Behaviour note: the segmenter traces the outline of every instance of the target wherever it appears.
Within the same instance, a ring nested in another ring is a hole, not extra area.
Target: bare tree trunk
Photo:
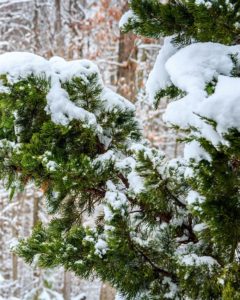
[[[0,274],[3,274],[4,272],[4,241],[3,243],[4,231],[3,221],[4,220],[0,219],[0,237],[2,237],[2,239],[0,245]],[[3,196],[0,195],[0,210],[2,213],[4,206],[4,200]]]
[[[18,259],[16,255],[16,254],[13,253],[12,256],[12,277],[13,281],[17,281],[18,277]]]
[[[23,206],[23,193],[19,193],[17,196],[16,203],[16,205],[13,211],[12,221],[13,219],[12,228],[12,235],[13,239],[17,240],[18,238],[18,229],[20,218],[22,214]],[[18,279],[19,275],[18,268],[18,258],[16,254],[14,253],[12,253],[12,279],[16,284],[15,289],[13,293],[14,296],[17,297],[19,296]]]
[[[87,5],[87,1],[85,0],[81,0],[79,3],[79,0],[70,0],[69,3],[68,11],[69,17],[68,21],[69,31],[72,35],[72,37],[69,44],[68,43],[67,51],[65,51],[66,57],[70,59],[77,58],[82,58],[83,54],[83,32],[80,27],[79,24],[84,20],[86,16],[85,14],[85,10],[84,10]],[[75,21],[78,20],[78,22]]]
[[[33,197],[33,212],[32,210],[33,216],[33,224],[32,222],[33,228],[37,225],[37,224],[39,220],[39,202],[40,198],[37,191],[34,186]],[[41,270],[37,267],[36,268],[35,266],[33,274],[35,279],[36,277],[38,282],[37,285],[38,285],[40,281],[41,274]],[[34,300],[36,299],[37,300],[39,296],[39,290],[37,290],[34,296]]]
[[[119,65],[117,73],[118,87],[118,92],[125,97],[133,101],[136,95],[136,70],[137,66],[136,62],[137,54],[137,48],[135,44],[136,36],[130,33],[126,34],[120,33],[119,48],[118,55],[118,59]],[[122,9],[122,14],[128,10],[128,1],[126,1]]]
[[[64,279],[63,294],[64,300],[71,300],[71,274],[70,272],[65,270],[64,273]]]
[[[38,52],[39,52],[41,47],[40,38],[39,21],[39,7],[37,1],[38,0],[34,0],[34,7],[33,24],[33,28],[35,44],[35,51]]]
[[[61,56],[64,56],[63,42],[62,39],[62,27],[61,4],[61,0],[55,0],[55,26],[54,26],[56,37],[56,49],[55,49],[57,54]]]
[[[111,287],[108,283],[102,283],[100,294],[100,300],[114,300],[115,298],[116,293],[115,289]]]
[[[33,202],[34,200],[33,207],[33,227],[36,226],[37,223],[39,219],[39,197],[37,195],[36,190],[34,193],[34,197]]]

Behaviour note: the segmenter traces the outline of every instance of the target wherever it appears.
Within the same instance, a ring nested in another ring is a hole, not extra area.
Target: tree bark
[[[16,198],[16,206],[14,207],[12,219],[13,220],[12,227],[12,236],[14,240],[17,240],[19,234],[18,229],[20,225],[20,218],[22,214],[23,207],[24,195],[23,193],[19,193]],[[13,294],[16,297],[18,297],[20,292],[18,286],[19,273],[18,266],[18,256],[14,253],[12,253],[12,279],[16,284]]]
[[[111,287],[108,283],[102,283],[100,294],[100,300],[113,300],[115,299],[116,291],[115,289]]]
[[[36,53],[38,53],[39,52],[41,47],[40,38],[39,21],[39,6],[38,8],[37,0],[35,0],[34,3],[34,7],[33,24],[33,30],[34,34],[35,48]]]
[[[117,72],[118,88],[117,92],[134,102],[134,99],[136,95],[136,70],[137,66],[136,62],[137,56],[137,48],[135,44],[136,38],[135,34],[130,33],[126,34],[127,33],[120,33],[119,47],[118,54],[118,60],[119,66]],[[122,9],[122,13],[124,13],[128,10],[129,6],[128,5],[128,1],[125,1]]]
[[[64,279],[63,294],[64,300],[71,300],[71,274],[70,272],[65,270],[64,273]]]
[[[33,205],[33,227],[36,226],[37,223],[39,219],[39,196],[38,198],[37,193],[35,190],[34,194]]]
[[[56,50],[55,48],[56,54],[58,54],[60,56],[64,56],[64,52],[62,38],[62,28],[61,5],[61,0],[55,0],[55,25],[54,25],[56,41]]]

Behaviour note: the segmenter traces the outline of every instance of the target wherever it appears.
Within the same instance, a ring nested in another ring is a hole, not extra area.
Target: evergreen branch
[[[154,263],[152,261],[143,251],[134,244],[133,245],[134,249],[141,255],[146,262],[150,264],[154,271],[156,271],[157,274],[161,274],[161,278],[162,277],[166,276],[172,278],[174,282],[177,282],[177,276],[174,274],[166,270],[159,267]]]

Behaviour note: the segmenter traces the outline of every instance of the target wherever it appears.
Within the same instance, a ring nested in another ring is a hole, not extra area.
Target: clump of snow
[[[168,285],[169,292],[165,293],[164,297],[167,299],[174,299],[178,299],[178,297],[176,298],[176,295],[178,291],[178,286],[173,282],[171,278],[167,277],[164,277],[163,282],[164,285]]]
[[[65,82],[72,78],[77,77],[81,77],[87,84],[88,82],[87,76],[94,74],[98,74],[99,78],[99,84],[103,84],[97,65],[90,61],[85,59],[80,60],[68,61],[67,61],[60,57],[56,56],[54,56],[48,61],[51,65],[52,70],[57,74],[58,74],[60,79],[61,79],[61,82]]]
[[[144,154],[144,158],[150,160],[154,169],[159,169],[161,166],[164,160],[164,162],[166,162],[165,155],[162,151],[157,149],[148,147],[140,143],[133,143],[129,148],[129,150],[133,151],[134,156],[138,155],[139,152],[141,152]]]
[[[136,17],[133,12],[132,10],[129,10],[123,14],[119,22],[119,27],[120,29],[124,27],[129,21],[130,19],[135,18],[136,18]]]
[[[120,212],[122,216],[124,216],[126,207],[127,207],[127,198],[125,194],[121,191],[119,191],[117,187],[111,180],[107,181],[107,191],[105,195],[104,202],[105,200],[104,207],[104,215],[105,221],[111,221],[114,215],[114,211],[116,211]]]
[[[195,0],[195,3],[199,5],[205,5],[207,8],[211,8],[212,6],[212,5],[211,1],[205,0]]]
[[[105,168],[105,167],[108,163],[112,161],[113,163],[116,159],[115,154],[113,150],[109,150],[107,151],[103,154],[99,155],[95,158],[93,162],[93,166],[99,166],[102,168],[100,169]]]
[[[201,147],[200,143],[196,141],[193,141],[185,145],[184,150],[184,157],[186,160],[195,159],[195,161],[199,161],[205,159],[203,160],[211,161],[211,158],[209,154]]]
[[[125,194],[118,191],[107,191],[105,197],[106,200],[108,204],[110,204],[113,209],[117,210],[121,209],[125,204],[126,206],[127,200]]]
[[[142,192],[144,189],[144,183],[143,179],[139,176],[137,172],[133,171],[128,175],[129,186],[130,190],[132,190],[134,194],[138,194]]]
[[[40,56],[29,53],[21,52],[8,52],[10,53],[5,53],[0,55],[0,74],[8,74],[9,79],[12,79],[13,82],[19,79],[20,78],[24,78],[32,74],[36,74],[37,75],[42,76],[46,74],[46,77],[49,77],[51,74],[51,69],[49,69],[49,66],[46,60]]]
[[[114,215],[113,211],[110,209],[109,205],[105,205],[103,206],[104,214],[104,220],[107,222],[109,222],[113,219]]]
[[[171,56],[177,52],[177,48],[171,43],[172,37],[168,37],[164,39],[164,44],[160,51],[158,55],[154,66],[149,76],[148,80],[146,84],[146,90],[149,96],[149,100],[153,103],[156,94],[159,90],[164,89],[171,85],[171,82],[169,74],[166,69],[165,65],[167,61]]]
[[[179,100],[173,102],[168,105],[164,118],[165,121],[179,126],[182,128],[186,128],[190,126],[194,126],[203,130],[204,136],[215,143],[217,139],[210,130],[211,126],[203,122],[198,115],[209,118],[217,121],[217,130],[220,134],[226,132],[229,128],[234,127],[240,128],[239,118],[235,117],[240,113],[238,104],[240,92],[239,84],[240,78],[231,78],[231,72],[235,66],[232,57],[239,60],[240,56],[240,46],[227,46],[216,43],[195,43],[180,50],[175,54],[169,58],[165,65],[167,71],[172,83],[187,94]],[[217,82],[215,90],[212,95],[209,96],[206,91],[206,85],[214,80]]]
[[[207,228],[207,224],[203,223],[199,223],[201,224],[196,224],[193,229],[195,232],[200,232],[206,229]]]
[[[201,96],[206,95],[205,88],[205,84],[215,78],[220,74],[231,75],[231,72],[234,66],[230,55],[239,54],[240,48],[239,46],[227,46],[220,44],[208,42],[210,43],[198,43],[192,44],[178,51],[176,54],[169,58],[166,64],[166,69],[171,79],[172,83],[189,94],[193,93]]]
[[[138,194],[142,192],[144,189],[144,181],[142,177],[140,176],[139,175],[135,169],[136,167],[136,160],[132,157],[126,157],[126,158],[119,161],[115,163],[116,168],[123,172],[127,174],[127,177],[129,185],[129,191],[133,192],[134,194]]]
[[[205,202],[204,201],[204,199],[198,192],[191,190],[188,194],[187,199],[186,197],[186,202],[190,205],[192,205],[198,202],[201,203]]]
[[[0,55],[0,75],[6,74],[9,82],[13,83],[18,81],[31,75],[46,79],[49,83],[50,87],[46,97],[47,103],[45,110],[50,115],[53,122],[57,124],[68,125],[70,121],[74,119],[79,120],[84,123],[84,125],[92,128],[96,131],[101,141],[107,148],[111,141],[111,137],[108,137],[102,133],[102,129],[97,120],[98,112],[90,112],[71,101],[67,92],[62,86],[63,83],[71,80],[77,77],[87,84],[90,84],[89,79],[92,75],[96,75],[97,85],[101,88],[100,101],[102,102],[103,108],[107,111],[111,111],[115,109],[123,111],[129,110],[134,111],[135,109],[133,105],[124,98],[104,86],[98,67],[90,61],[86,60],[67,61],[59,57],[54,57],[49,60],[47,60],[37,55],[23,52],[13,52]],[[5,92],[9,92],[0,81],[0,93]]]
[[[49,61],[37,55],[23,52],[13,52],[0,55],[0,74],[7,74],[8,80],[11,82],[16,82],[22,78],[25,78],[31,75],[38,76],[50,80],[51,87],[47,96],[47,104],[46,111],[51,114],[53,122],[59,124],[66,125],[73,119],[78,119],[90,125],[96,125],[96,119],[93,114],[77,106],[72,102],[70,100],[66,91],[61,88],[61,80],[69,80],[75,76],[87,76],[84,74],[89,73],[89,69],[82,67],[87,61],[79,61],[67,63],[66,61],[64,64],[62,59],[60,64],[58,59],[58,69],[56,69],[56,62],[54,59]],[[68,64],[73,67],[69,69],[65,66]],[[64,74],[60,74],[62,70]]]
[[[68,93],[63,89],[62,89],[59,81],[52,80],[52,86],[47,96],[47,101],[48,101],[47,105],[46,110],[51,116],[53,122],[57,124],[66,125],[72,120],[75,119],[80,120],[85,123],[89,125],[96,125],[96,117],[91,113],[82,108],[77,106],[72,102],[70,101]]]
[[[45,153],[41,156],[42,160],[42,162],[45,166],[48,169],[46,170],[52,171],[50,172],[56,171],[56,170],[58,166],[56,162],[50,159],[50,158],[52,154],[50,151],[45,151]]]
[[[230,128],[234,127],[240,129],[240,120],[239,116],[240,112],[239,106],[240,102],[240,78],[236,78],[224,76],[219,75],[214,94],[208,98],[208,101],[205,101],[204,105],[199,106],[198,113],[216,121],[217,123],[217,131],[221,133],[226,131]]]
[[[108,249],[108,245],[107,245],[106,241],[101,238],[99,238],[95,245],[95,254],[101,257],[106,254]]]
[[[55,171],[57,169],[57,165],[56,162],[52,161],[48,161],[46,165],[47,169],[50,171]]]
[[[122,110],[126,110],[135,111],[135,106],[130,102],[120,95],[114,92],[108,88],[104,88],[104,89],[102,92],[101,97],[103,98],[103,102],[105,110],[111,111],[117,107],[121,109]]]
[[[83,239],[91,243],[95,242],[94,241],[94,238],[92,236],[88,236],[88,235]]]
[[[239,69],[240,51],[240,45],[228,46],[216,43],[195,43],[178,50],[171,43],[171,39],[167,38],[163,47],[160,52],[156,62],[154,68],[149,77],[147,88],[151,102],[159,91],[169,86],[173,85],[183,92],[184,96],[168,105],[163,118],[167,123],[176,125],[184,129],[191,127],[198,128],[196,135],[200,135],[210,141],[215,146],[220,143],[224,143],[223,135],[231,128],[236,128],[240,130],[240,77],[233,77],[233,70]],[[202,148],[195,141],[187,145],[185,151],[185,159],[197,158],[211,160]],[[206,121],[206,119],[215,121],[217,125],[216,129]],[[207,93],[207,84],[213,84],[211,93]]]
[[[212,257],[208,256],[199,256],[196,254],[189,254],[187,255],[183,255],[180,260],[183,265],[190,266],[196,265],[197,266],[206,265],[210,267],[214,266],[215,265],[219,265],[217,261]]]

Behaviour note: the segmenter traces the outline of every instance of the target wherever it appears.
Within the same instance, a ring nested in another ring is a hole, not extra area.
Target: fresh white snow
[[[159,90],[164,89],[171,85],[171,82],[170,77],[165,65],[168,60],[171,56],[177,52],[177,48],[171,43],[172,37],[168,37],[164,39],[164,44],[160,51],[158,55],[154,66],[151,72],[150,73],[148,80],[146,84],[146,90],[149,96],[149,99],[152,104],[154,102],[154,98],[156,94]]]
[[[240,50],[240,46],[227,46],[216,43],[195,43],[178,50],[171,44],[171,38],[166,38],[165,43],[160,51],[153,70],[148,78],[147,88],[150,100],[153,101],[156,94],[161,90],[173,85],[183,92],[184,95],[169,104],[163,117],[165,122],[179,126],[181,128],[186,129],[191,126],[197,128],[200,132],[195,134],[200,135],[208,140],[216,146],[220,143],[225,143],[223,136],[229,129],[234,128],[240,129],[240,78],[234,77],[232,73],[235,68],[239,68]],[[212,160],[209,157],[197,142],[191,142],[185,148],[184,155],[187,160],[193,158],[197,160],[202,159]],[[217,123],[216,130],[201,117],[213,120]],[[212,93],[208,94],[206,88],[208,84],[212,84]]]

